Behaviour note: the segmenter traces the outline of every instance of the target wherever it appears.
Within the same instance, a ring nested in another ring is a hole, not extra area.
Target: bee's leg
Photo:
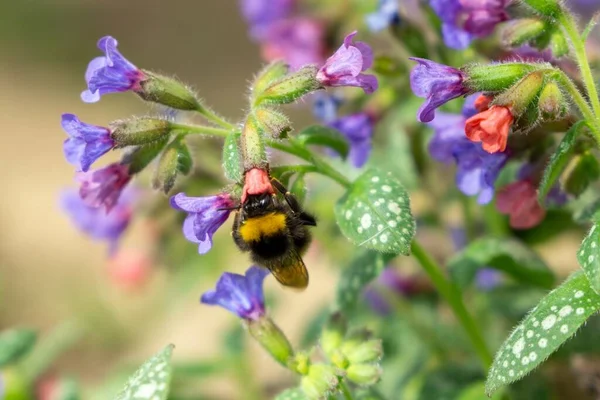
[[[286,201],[294,213],[298,215],[304,226],[305,225],[312,226],[316,226],[316,222],[315,218],[311,215],[303,211],[298,201],[295,196],[291,193],[275,178],[271,178],[271,182],[274,187],[283,195]]]
[[[303,212],[300,213],[299,218],[303,223],[303,225],[311,226],[315,226],[317,225],[316,220],[312,215],[307,213],[303,211]]]

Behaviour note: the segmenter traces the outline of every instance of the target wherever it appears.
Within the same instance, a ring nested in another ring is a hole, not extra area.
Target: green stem
[[[493,359],[489,351],[477,324],[467,310],[462,299],[460,291],[454,284],[447,280],[438,264],[432,259],[428,255],[418,242],[414,240],[411,247],[413,255],[421,265],[430,278],[436,288],[449,305],[463,328],[466,332],[479,357],[481,362],[486,369],[490,367]]]
[[[472,200],[470,197],[461,194],[460,196],[463,214],[463,219],[467,241],[469,243],[475,239],[476,235],[476,228],[475,224],[476,222],[474,218]]]
[[[572,15],[568,12],[563,10],[559,17],[559,21],[562,25],[565,32],[571,41],[573,46],[576,58],[586,90],[594,112],[594,118],[589,122],[593,122],[598,131],[600,128],[600,101],[594,79],[589,64],[584,41],[582,39],[579,33]]]
[[[345,382],[341,381],[339,385],[340,388],[344,397],[344,399],[349,400],[353,400],[353,396]]]
[[[206,126],[196,125],[172,124],[173,130],[177,131],[181,131],[180,135],[195,134],[200,134],[216,136],[225,138],[229,135],[230,131],[225,129]]]
[[[202,106],[200,106],[197,110],[205,119],[228,130],[236,129],[234,125],[226,121],[220,117],[211,110]]]

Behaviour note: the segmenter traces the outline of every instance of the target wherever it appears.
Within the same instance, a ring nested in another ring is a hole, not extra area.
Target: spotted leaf
[[[11,330],[6,330],[0,333],[0,367],[16,361],[33,347],[36,340],[36,334],[33,330],[25,329],[9,329]]]
[[[225,140],[223,150],[223,165],[226,178],[234,182],[240,182],[242,179],[242,170],[239,140],[241,132],[234,132],[229,134]]]
[[[319,125],[313,125],[302,130],[296,137],[297,142],[304,146],[311,145],[316,145],[328,147],[336,152],[344,159],[347,157],[349,150],[349,144],[347,139],[338,131],[332,128]]]
[[[307,398],[302,389],[298,388],[290,388],[278,394],[275,398],[275,400],[307,400]]]
[[[585,275],[581,272],[576,272],[567,281],[544,297],[540,302],[513,331],[497,353],[487,379],[486,386],[486,393],[490,395],[502,386],[509,384],[522,378],[545,360],[562,344],[571,337],[588,318],[600,309],[600,296],[591,287]]]
[[[163,400],[167,399],[171,377],[171,370],[170,359],[174,345],[169,345],[141,366],[129,379],[126,386],[117,396],[115,400]]]
[[[400,182],[390,174],[385,174],[375,169],[369,169],[355,181],[347,192],[338,202],[335,207],[335,214],[337,222],[342,232],[350,241],[359,246],[388,253],[409,255],[410,251],[410,245],[415,232],[415,223],[410,208],[410,200],[407,192]]]
[[[600,294],[600,229],[598,229],[598,225],[593,225],[588,234],[584,239],[578,252],[577,259],[588,279],[593,290]]]

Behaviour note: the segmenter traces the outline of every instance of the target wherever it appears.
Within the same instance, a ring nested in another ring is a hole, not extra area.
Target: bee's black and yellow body
[[[232,234],[235,242],[241,250],[250,252],[254,263],[269,269],[282,284],[298,288],[305,288],[308,283],[308,274],[301,257],[307,249],[311,239],[308,226],[316,226],[315,218],[301,210],[297,200],[290,194],[285,192],[285,201],[281,201],[275,194],[249,195],[235,216]]]

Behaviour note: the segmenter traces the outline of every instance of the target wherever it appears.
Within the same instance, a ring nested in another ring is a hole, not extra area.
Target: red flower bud
[[[545,218],[545,211],[540,205],[538,201],[536,188],[530,180],[523,180],[508,185],[502,188],[498,191],[496,203],[499,211],[510,216],[510,226],[516,229],[529,229],[539,224]]]
[[[514,120],[514,118],[509,108],[504,106],[493,106],[487,110],[479,113],[468,119],[465,124],[465,132],[468,139],[474,142],[482,142],[482,148],[489,153],[494,153],[504,151],[506,147],[509,130]]]
[[[482,112],[488,110],[490,105],[493,100],[493,98],[488,96],[483,95],[479,95],[475,101],[474,106],[479,112]]]

